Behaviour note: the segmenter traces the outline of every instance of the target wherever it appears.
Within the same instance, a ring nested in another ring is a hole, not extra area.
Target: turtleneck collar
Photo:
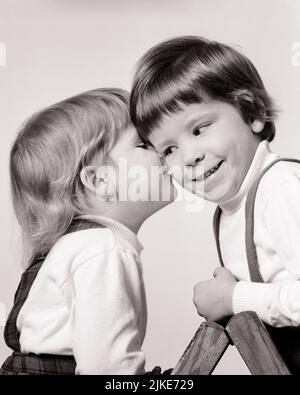
[[[143,246],[139,241],[137,235],[133,232],[127,227],[121,223],[111,218],[103,216],[97,215],[81,215],[76,218],[83,219],[98,223],[106,227],[111,230],[115,234],[123,239],[133,247],[140,256]]]
[[[236,195],[226,201],[222,202],[220,205],[222,212],[228,215],[233,213],[238,210],[242,203],[243,199],[249,190],[254,181],[258,175],[262,170],[264,168],[273,161],[279,157],[270,150],[269,143],[264,139],[258,146],[250,166],[243,181],[243,182]]]

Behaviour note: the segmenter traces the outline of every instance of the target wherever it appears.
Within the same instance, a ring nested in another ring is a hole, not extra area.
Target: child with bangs
[[[214,225],[219,260],[222,267],[216,269],[211,280],[198,282],[194,291],[194,302],[199,314],[209,320],[218,321],[237,313],[249,310],[255,312],[265,322],[276,345],[291,371],[295,373],[300,373],[300,211],[299,207],[300,187],[300,171],[299,160],[282,158],[271,151],[269,143],[274,139],[276,109],[255,67],[247,57],[228,45],[195,36],[184,36],[165,41],[148,50],[138,63],[131,94],[131,113],[133,122],[142,139],[151,143],[176,180],[185,188],[203,198],[217,204]]]

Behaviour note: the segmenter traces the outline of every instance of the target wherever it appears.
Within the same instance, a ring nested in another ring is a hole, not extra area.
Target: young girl
[[[136,235],[143,222],[152,214],[170,203],[174,198],[174,191],[168,175],[160,171],[156,183],[151,183],[150,174],[161,165],[155,153],[145,148],[130,123],[127,92],[119,89],[96,89],[62,101],[32,116],[21,129],[11,150],[10,167],[13,206],[24,235],[28,267],[24,273],[15,296],[15,302],[5,328],[5,338],[7,345],[15,351],[3,364],[0,374],[144,374],[145,359],[141,348],[145,333],[147,313],[140,255],[142,248]],[[161,198],[137,200],[133,181],[129,176],[130,172],[135,174],[138,169],[143,170],[138,188]],[[159,186],[165,189],[164,200],[158,193]]]

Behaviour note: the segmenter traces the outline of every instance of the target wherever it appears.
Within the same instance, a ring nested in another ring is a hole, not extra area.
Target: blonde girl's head
[[[10,164],[11,189],[14,210],[22,230],[26,252],[25,256],[26,262],[35,256],[46,254],[60,236],[65,233],[74,216],[92,213],[93,209],[85,193],[85,189],[80,179],[80,172],[83,167],[93,164],[105,164],[109,152],[117,140],[119,131],[128,127],[130,123],[128,104],[129,95],[125,90],[104,88],[89,91],[70,98],[53,105],[33,115],[22,127],[11,149]]]

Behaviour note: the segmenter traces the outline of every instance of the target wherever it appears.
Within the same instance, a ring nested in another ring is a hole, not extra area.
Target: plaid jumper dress
[[[247,196],[245,210],[245,243],[248,267],[251,281],[256,282],[263,283],[264,281],[260,273],[257,259],[256,248],[254,242],[254,214],[256,193],[260,182],[265,173],[275,164],[280,161],[300,163],[300,160],[279,158],[267,166],[260,174],[250,189]],[[292,374],[300,375],[300,327],[285,327],[277,328],[265,324],[273,341]],[[221,251],[219,237],[219,233],[221,210],[219,206],[218,206],[215,212],[213,223],[218,255],[221,266],[224,266]]]
[[[17,329],[17,321],[18,315],[27,298],[32,285],[46,257],[46,256],[34,258],[29,266],[22,275],[18,288],[15,295],[14,304],[8,317],[4,331],[4,336],[7,346],[13,350],[12,355],[7,358],[0,369],[0,375],[74,375],[76,364],[74,357],[65,355],[35,354],[31,353],[27,354],[23,354],[20,349],[19,337],[20,335]],[[74,220],[71,224],[66,233],[70,233],[79,230],[95,227],[101,227],[100,224],[91,222],[86,220]]]

